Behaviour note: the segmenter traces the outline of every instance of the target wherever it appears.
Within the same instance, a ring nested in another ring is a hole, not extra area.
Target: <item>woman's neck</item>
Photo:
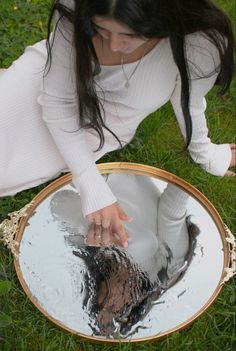
[[[161,39],[156,38],[150,39],[131,53],[127,54],[123,54],[119,52],[114,52],[110,50],[107,40],[104,40],[99,34],[93,37],[93,44],[100,64],[109,66],[110,65],[120,65],[121,63],[121,59],[123,56],[123,60],[125,64],[135,62],[139,60],[142,56],[144,56],[150,52],[158,43]]]

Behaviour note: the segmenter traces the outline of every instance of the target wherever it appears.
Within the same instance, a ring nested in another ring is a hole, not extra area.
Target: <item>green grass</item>
[[[115,346],[91,343],[61,330],[46,319],[28,300],[19,283],[14,269],[12,255],[6,248],[0,245],[0,279],[9,279],[12,283],[12,288],[9,293],[0,299],[0,309],[12,318],[13,324],[5,328],[0,329],[0,351],[40,351],[105,350],[170,351],[186,350],[197,351],[232,351],[236,349],[235,327],[235,279],[225,285],[215,302],[205,313],[186,329],[161,340],[141,344],[119,345]],[[181,152],[183,145],[182,139],[170,106],[166,105],[142,123],[132,144],[118,152],[114,152],[103,158],[100,162],[123,161],[143,163],[162,168],[179,176],[195,186],[208,197],[220,214],[224,222],[235,232],[235,178],[217,178],[206,173],[191,161],[186,153]],[[17,0],[0,0],[0,67],[8,67],[23,51],[26,46],[32,44],[46,36],[46,21],[50,0]],[[235,141],[235,98],[236,86],[234,81],[231,91],[222,98],[216,97],[215,92],[211,92],[208,97],[208,120],[210,132],[213,141],[219,143]],[[0,199],[0,221],[4,219],[9,212],[19,209],[31,200],[45,186],[41,186],[24,192],[12,197]],[[218,0],[217,3],[221,6],[233,17],[235,9],[233,0]]]

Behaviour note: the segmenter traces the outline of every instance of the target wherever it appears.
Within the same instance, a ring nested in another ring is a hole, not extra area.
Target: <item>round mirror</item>
[[[86,238],[92,229],[82,216],[79,194],[71,182],[71,175],[66,175],[53,182],[36,196],[27,216],[21,220],[16,239],[19,243],[19,255],[15,262],[17,274],[23,288],[35,306],[48,318],[60,327],[89,339],[110,342],[134,342],[158,338],[183,328],[193,321],[209,307],[220,291],[225,274],[224,268],[229,266],[229,248],[225,238],[226,234],[222,220],[212,205],[198,190],[179,178],[165,171],[144,165],[124,163],[111,163],[98,166],[121,206],[135,220],[123,223],[129,235],[129,248],[120,247],[118,239],[114,233],[114,244],[105,247],[101,241],[92,246],[87,245]]]

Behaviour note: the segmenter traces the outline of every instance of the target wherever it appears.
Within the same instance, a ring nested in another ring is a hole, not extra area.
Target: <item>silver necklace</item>
[[[125,87],[127,90],[130,86],[130,81],[133,76],[141,63],[142,60],[144,56],[145,50],[147,45],[145,45],[143,52],[143,53],[137,64],[134,69],[131,73],[130,76],[127,75],[124,68],[124,58],[125,57],[121,56],[121,64],[123,73],[126,81],[125,83]]]

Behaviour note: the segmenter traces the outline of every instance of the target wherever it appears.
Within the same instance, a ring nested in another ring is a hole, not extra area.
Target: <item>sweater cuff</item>
[[[84,217],[89,214],[99,210],[116,202],[117,200],[110,189],[108,185],[103,177],[99,172],[95,164],[86,169],[83,173],[79,175],[73,174],[72,176],[72,180],[80,195],[83,215]]]
[[[207,163],[199,163],[200,166],[205,170],[211,174],[217,176],[224,176],[227,171],[229,167],[231,162],[232,154],[230,146],[230,144],[222,144],[218,145],[216,144],[212,144],[212,148],[213,148],[211,157]],[[191,153],[190,151],[190,155],[192,156]],[[196,159],[195,162],[197,162],[198,163]]]
[[[171,220],[175,221],[181,219],[186,213],[187,204],[189,197],[188,192],[187,194],[184,190],[177,186],[169,182],[166,188],[162,194],[159,201],[158,209],[158,213],[160,216],[160,213]]]

